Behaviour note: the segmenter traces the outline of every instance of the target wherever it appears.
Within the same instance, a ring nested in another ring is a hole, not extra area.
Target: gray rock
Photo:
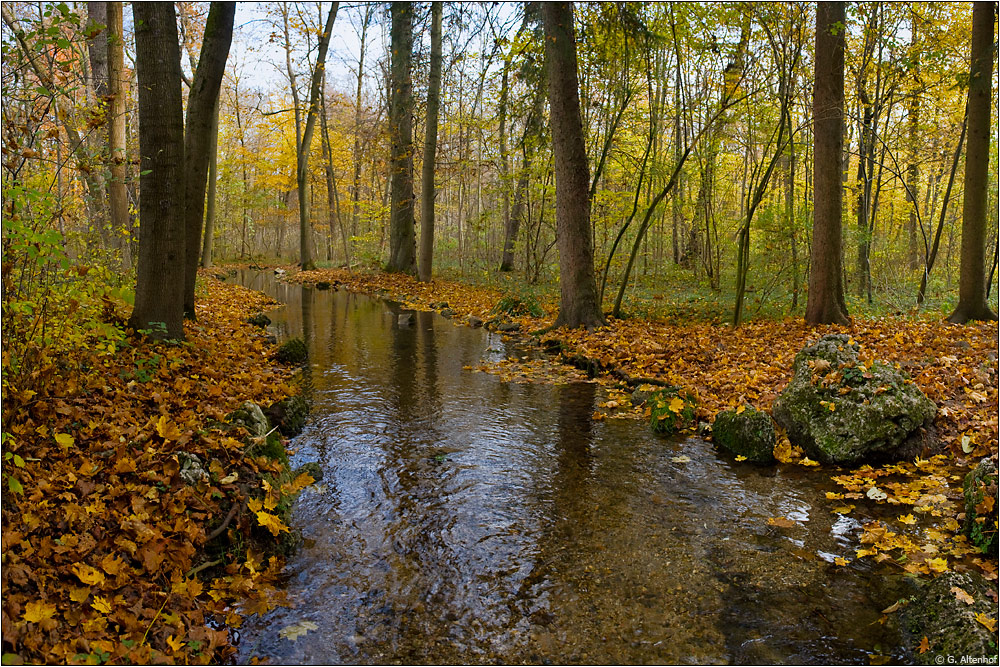
[[[898,460],[914,456],[931,443],[930,426],[937,408],[907,376],[885,363],[875,362],[868,368],[858,358],[858,345],[850,343],[847,335],[835,334],[825,336],[800,351],[795,357],[792,380],[773,404],[773,419],[785,429],[791,442],[801,447],[812,458],[824,463],[849,464],[865,461]]]
[[[630,396],[631,404],[635,407],[637,407],[645,404],[651,393],[650,391],[644,391],[640,388],[635,388]]]
[[[440,311],[440,315],[446,318],[451,318],[455,316],[455,311],[449,308],[445,308]]]
[[[475,328],[482,327],[484,323],[483,319],[479,317],[470,315],[468,318],[468,324]]]
[[[744,456],[753,463],[770,464],[774,462],[773,450],[776,443],[775,429],[769,415],[746,405],[740,414],[735,410],[729,410],[718,413],[712,426],[713,440],[721,447],[739,456]]]
[[[996,636],[975,619],[978,612],[994,618],[996,614],[996,605],[987,595],[996,589],[980,575],[972,571],[964,573],[949,572],[926,584],[900,613],[899,621],[905,645],[912,654],[912,659],[918,664],[932,665],[951,664],[997,664],[997,651]],[[959,600],[956,594],[956,587],[973,599],[972,605]],[[921,654],[917,648],[924,637],[928,638],[929,650]]]
[[[497,325],[497,330],[501,332],[517,332],[521,330],[521,324],[514,322],[505,322]]]
[[[179,452],[178,457],[181,467],[179,474],[182,480],[189,485],[193,485],[202,480],[207,480],[209,476],[200,459],[197,455],[185,452]]]
[[[969,537],[972,543],[984,553],[994,558],[998,556],[998,532],[997,514],[995,510],[980,515],[976,508],[982,503],[985,497],[993,497],[995,506],[998,493],[998,466],[996,458],[990,457],[982,460],[966,476],[963,484],[965,516],[962,532]]]
[[[226,416],[225,421],[231,424],[242,426],[245,428],[251,437],[258,438],[265,436],[271,428],[267,418],[261,408],[253,402],[245,401],[238,409]]]

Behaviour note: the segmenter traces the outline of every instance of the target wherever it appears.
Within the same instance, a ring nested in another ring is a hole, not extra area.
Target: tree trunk
[[[312,231],[309,216],[309,200],[307,191],[309,155],[318,111],[320,89],[329,43],[338,9],[339,2],[332,2],[324,31],[319,39],[316,62],[312,77],[308,102],[307,116],[300,143],[297,147],[297,170],[296,175],[299,203],[300,262],[302,270],[315,269],[312,253],[311,235]]]
[[[959,302],[954,312],[949,316],[948,321],[963,324],[971,320],[996,320],[997,316],[990,308],[986,300],[985,277],[985,229],[986,225],[989,155],[991,135],[991,102],[993,71],[993,28],[995,17],[995,2],[974,2],[968,111],[968,137],[966,154],[959,293]]]
[[[188,100],[184,139],[185,177],[185,241],[186,251],[184,293],[184,309],[186,318],[195,319],[195,285],[200,251],[202,247],[202,229],[209,162],[211,158],[211,138],[216,105],[232,39],[236,2],[213,2],[210,7],[197,68],[194,74]]]
[[[351,236],[357,236],[360,216],[360,184],[362,171],[361,156],[361,140],[360,136],[362,105],[363,79],[367,31],[371,18],[374,4],[366,4],[360,40],[360,51],[357,74],[356,85],[354,138],[353,155],[354,161],[353,184],[351,193],[352,207]]]
[[[180,53],[173,3],[133,3],[136,47],[135,63],[138,79],[138,98],[140,159],[140,236],[134,308],[128,325],[136,331],[149,331],[154,338],[183,339],[185,244],[184,130],[181,91]]]
[[[209,136],[209,159],[205,219],[201,260],[201,266],[206,269],[212,266],[213,247],[215,228],[218,169],[218,135],[220,96],[217,94],[213,110],[212,127]]]
[[[390,6],[391,21],[390,110],[391,160],[391,201],[389,231],[389,259],[386,266],[386,271],[416,274],[416,247],[414,223],[414,186],[413,182],[412,93],[411,68],[413,36],[413,10],[411,2],[392,2]]]
[[[435,2],[431,4],[432,21],[429,84],[427,96],[427,111],[422,173],[421,232],[418,271],[419,281],[428,282],[432,277],[435,201],[435,162],[437,146],[438,123],[442,61],[442,3]]]
[[[126,97],[128,85],[124,71],[123,2],[109,2],[107,6],[108,29],[107,34],[108,53],[109,113],[108,125],[110,154],[110,179],[108,183],[109,215],[112,233],[121,253],[121,263],[127,270],[132,267],[131,244],[131,229],[126,184]]]
[[[556,180],[556,205],[560,279],[560,309],[554,326],[581,327],[595,327],[604,323],[595,280],[590,220],[589,173],[579,101],[576,46],[573,20],[573,4],[569,2],[552,2],[543,4],[542,11],[545,36],[545,58],[550,106],[550,121]]]
[[[833,323],[847,325],[849,321],[843,293],[841,236],[842,232],[842,177],[844,82],[845,2],[818,2],[815,33],[814,144],[814,217],[809,288],[805,319],[810,324]]]

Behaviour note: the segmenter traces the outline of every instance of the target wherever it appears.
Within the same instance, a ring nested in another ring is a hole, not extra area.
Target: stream
[[[304,377],[314,405],[305,431],[291,442],[293,466],[317,460],[325,478],[300,495],[292,516],[305,541],[286,566],[284,584],[293,606],[248,619],[240,630],[238,662],[256,658],[282,664],[435,664],[492,663],[703,664],[869,664],[869,653],[901,659],[897,637],[880,622],[881,610],[894,602],[884,573],[867,564],[834,565],[837,556],[853,560],[865,507],[846,517],[832,513],[824,492],[837,490],[826,471],[787,465],[760,467],[737,463],[702,439],[658,437],[640,420],[591,418],[605,394],[597,383],[515,384],[464,367],[522,352],[488,331],[470,328],[434,313],[415,311],[411,327],[398,324],[399,304],[341,290],[324,291],[278,282],[270,272],[243,271],[234,281],[265,292],[286,305],[268,313],[278,339],[302,335],[311,353]],[[305,620],[316,627],[293,640],[278,633]],[[791,529],[768,525],[767,519],[782,516],[797,522]]]

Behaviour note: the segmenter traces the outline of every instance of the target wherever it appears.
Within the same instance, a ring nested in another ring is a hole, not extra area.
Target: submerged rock
[[[282,434],[287,437],[293,437],[299,434],[303,430],[309,410],[308,402],[303,395],[299,394],[282,400],[271,405],[264,412],[277,427]]]
[[[322,480],[324,475],[323,470],[319,463],[314,461],[312,462],[308,462],[292,471],[291,476],[293,479],[304,473],[308,474],[317,482]]]
[[[301,364],[308,358],[308,350],[304,342],[301,338],[291,338],[280,346],[276,354],[276,359],[280,362],[294,364]]]
[[[998,487],[998,468],[996,458],[990,457],[983,460],[966,475],[963,486],[964,492],[965,519],[962,530],[970,539],[972,543],[984,553],[995,558],[998,554],[998,528],[996,506]]]
[[[977,614],[992,617],[996,615],[996,605],[987,595],[996,588],[975,572],[960,573],[950,572],[939,577],[924,586],[901,612],[899,621],[903,635],[916,663],[925,665],[960,664],[997,664],[996,635],[977,621]],[[918,646],[926,636],[929,649],[921,654]]]
[[[414,318],[412,313],[406,313],[397,315],[397,325],[400,327],[406,327],[414,325]]]
[[[773,404],[773,417],[786,431],[791,442],[801,447],[811,457],[825,463],[855,463],[870,460],[897,460],[917,455],[930,441],[928,430],[937,408],[906,375],[885,363],[876,361],[867,367],[858,357],[859,347],[844,334],[825,335],[800,351],[795,357],[792,380]]]
[[[744,406],[742,410],[728,410],[717,414],[711,429],[714,441],[723,448],[754,463],[769,464],[775,461],[773,454],[776,438],[774,426],[769,415],[749,406]]]

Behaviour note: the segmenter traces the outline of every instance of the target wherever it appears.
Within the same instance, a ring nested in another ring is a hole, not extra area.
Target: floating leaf
[[[671,461],[675,463],[687,463],[691,461],[690,457],[686,455],[679,455],[671,458]]]
[[[772,517],[767,520],[768,525],[770,525],[782,528],[790,528],[795,526],[798,524],[796,522],[782,516],[780,517]]]
[[[870,499],[880,501],[886,500],[888,496],[885,492],[876,487],[872,487],[867,491],[866,496]]]
[[[311,621],[303,620],[298,623],[286,626],[279,631],[279,636],[289,640],[293,641],[306,634],[310,631],[314,631],[318,629],[318,625]]]

